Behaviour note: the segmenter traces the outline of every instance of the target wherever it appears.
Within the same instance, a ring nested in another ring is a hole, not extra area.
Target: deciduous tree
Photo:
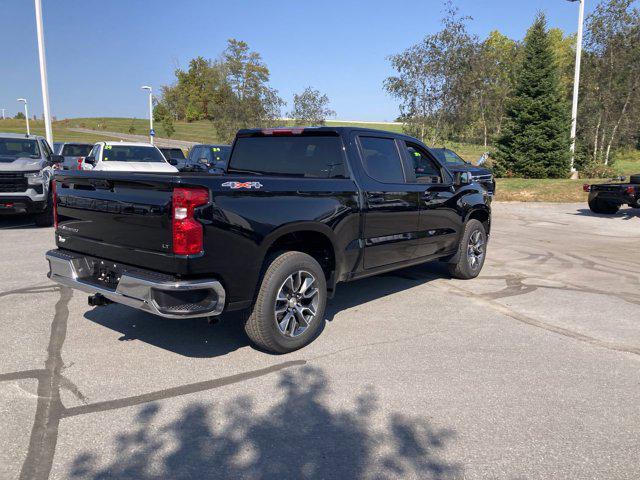
[[[317,126],[324,125],[327,117],[335,116],[335,112],[329,108],[329,100],[328,96],[308,86],[301,94],[294,94],[293,103],[293,108],[289,115],[294,121],[295,125],[304,125]]]

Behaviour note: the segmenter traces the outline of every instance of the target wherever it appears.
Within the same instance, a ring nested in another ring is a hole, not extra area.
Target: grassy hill
[[[586,195],[582,190],[582,184],[588,182],[599,183],[603,180],[587,180],[573,181],[568,179],[554,180],[520,179],[498,179],[497,200],[510,201],[536,201],[581,202],[586,200]],[[140,135],[146,135],[148,131],[148,119],[142,119],[94,117],[95,118],[76,118],[57,121],[52,124],[55,141],[84,141],[93,143],[102,140],[113,140],[113,137],[99,133],[102,132],[134,133]],[[213,143],[217,141],[212,124],[207,121],[179,122],[174,123],[175,131],[172,139],[206,143]],[[640,172],[640,151],[634,150],[617,154],[614,167],[619,174],[626,175]],[[450,142],[445,145],[459,153],[465,159],[475,162],[487,148],[480,145]],[[328,126],[356,126],[398,132],[402,131],[402,125],[383,123],[363,123],[328,121]],[[25,120],[6,119],[0,121],[0,132],[25,132]],[[30,125],[33,133],[44,135],[44,122],[31,120]],[[85,133],[73,132],[73,128],[95,129],[96,133]],[[158,137],[165,137],[162,127],[158,126],[156,130]],[[134,132],[128,131],[133,124]]]
[[[148,119],[140,119],[103,117],[89,117],[67,119],[54,122],[52,126],[55,141],[87,141],[91,142],[114,139],[106,135],[101,135],[99,131],[146,135],[148,131]],[[194,122],[175,122],[174,126],[175,130],[172,139],[204,143],[217,143],[216,133],[210,121],[196,121]],[[445,145],[455,150],[466,159],[473,161],[477,160],[485,151],[484,146],[462,143],[450,142]],[[353,126],[398,132],[402,132],[402,126],[397,124],[383,123],[327,121],[327,126]],[[25,124],[23,120],[6,119],[5,121],[0,120],[0,131],[9,132],[25,132]],[[44,125],[42,121],[32,121],[30,123],[32,133],[44,134]],[[81,128],[95,130],[96,134],[89,134],[74,132],[72,128]],[[157,124],[156,129],[158,137],[166,137],[161,126]],[[133,131],[129,132],[132,125]]]

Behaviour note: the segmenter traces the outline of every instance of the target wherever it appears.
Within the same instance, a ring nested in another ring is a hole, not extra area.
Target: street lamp
[[[584,8],[585,4],[585,0],[567,0],[572,3],[579,2],[579,17],[576,47],[576,54],[574,78],[573,92],[572,113],[571,140],[571,145],[570,149],[571,153],[571,173],[572,178],[577,178],[576,170],[574,166],[575,160],[576,135],[577,125],[579,88],[581,61],[581,56],[583,36]]]
[[[149,92],[148,102],[149,104],[149,130],[150,142],[153,146],[154,140],[153,140],[155,133],[153,127],[153,101],[152,86],[143,86],[140,88]]]
[[[46,138],[49,145],[53,145],[53,139],[51,123],[50,108],[46,63],[44,38],[42,18],[42,9],[41,0],[35,0],[35,8],[37,32],[40,70],[41,83],[43,106],[43,113],[45,126]]]
[[[17,101],[20,102],[24,103],[24,108],[26,121],[27,135],[30,135],[29,116],[28,111],[27,100],[24,98],[18,98]]]

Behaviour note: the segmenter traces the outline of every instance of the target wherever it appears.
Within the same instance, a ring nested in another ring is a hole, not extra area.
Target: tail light
[[[174,188],[173,193],[172,213],[173,233],[173,253],[180,255],[190,255],[200,253],[203,249],[203,231],[202,224],[195,219],[194,215],[196,207],[206,205],[209,201],[209,195],[207,190],[200,188]]]
[[[82,170],[83,169],[83,165],[84,157],[81,157],[77,158],[77,168],[78,170]]]
[[[583,187],[583,191],[586,192],[590,192],[590,185],[588,184],[584,184]]]
[[[631,196],[633,196],[635,193],[635,187],[633,186],[627,186],[626,189],[626,193]]]
[[[57,230],[58,226],[58,221],[57,200],[57,194],[56,181],[54,178],[51,182],[52,195],[52,199],[53,205],[52,204],[53,211],[54,229]]]

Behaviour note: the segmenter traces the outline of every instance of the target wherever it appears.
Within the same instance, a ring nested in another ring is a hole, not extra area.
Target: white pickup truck
[[[103,141],[95,144],[93,148],[84,161],[84,169],[88,170],[105,171],[128,171],[151,172],[160,172],[177,173],[178,169],[168,162],[158,148],[148,143],[108,142]]]

